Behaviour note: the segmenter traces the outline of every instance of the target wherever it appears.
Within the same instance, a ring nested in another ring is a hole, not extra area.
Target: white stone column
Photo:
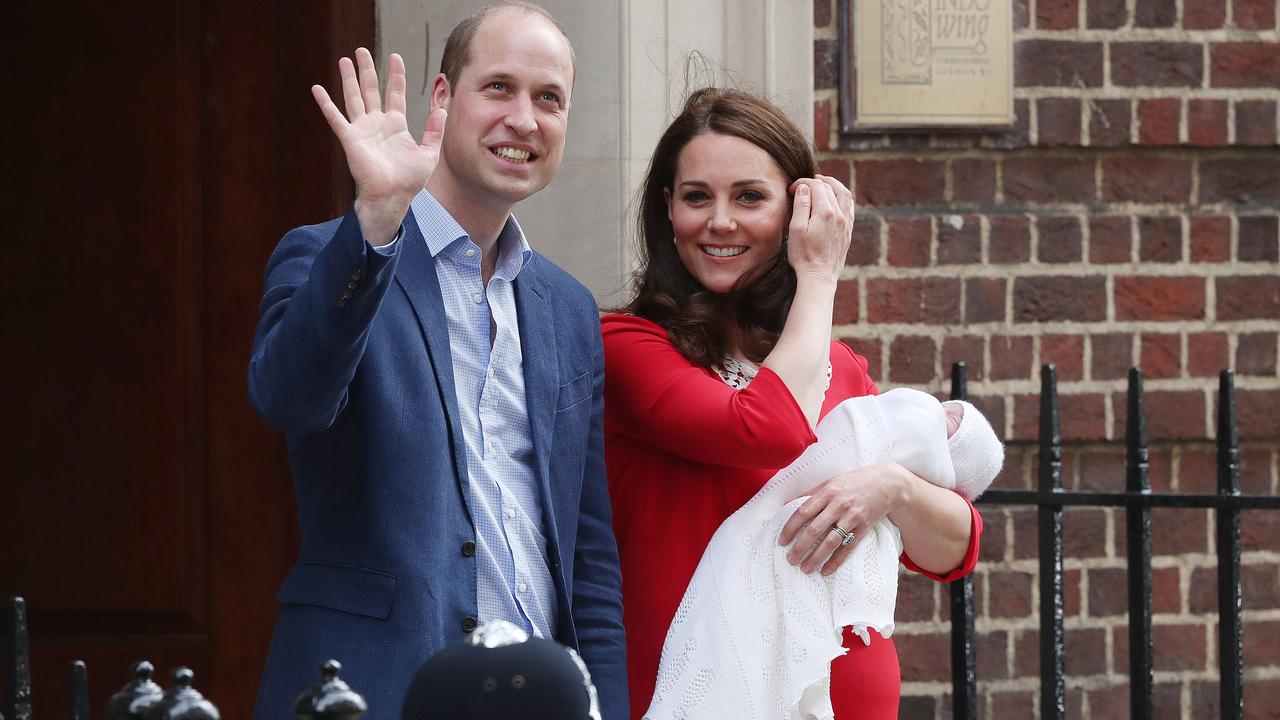
[[[556,180],[546,189],[520,204],[515,211],[533,246],[587,284],[605,308],[622,302],[633,263],[630,251],[635,195],[655,143],[689,91],[712,83],[727,84],[762,95],[785,109],[808,135],[812,135],[813,75],[812,0],[545,0],[541,3],[562,22],[575,48],[577,68],[564,161]],[[455,24],[482,4],[476,0],[381,0],[377,5],[378,52],[382,66],[389,51],[404,56],[409,76],[409,127],[424,126],[431,83],[438,70],[444,41]]]

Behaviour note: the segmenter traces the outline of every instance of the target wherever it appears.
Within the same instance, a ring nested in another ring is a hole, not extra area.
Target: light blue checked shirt
[[[554,638],[556,593],[547,562],[547,548],[526,397],[513,282],[533,254],[515,218],[510,216],[496,243],[496,269],[485,288],[481,274],[482,251],[434,197],[424,190],[411,201],[411,211],[434,259],[446,315],[455,386],[466,453],[469,510],[475,524],[478,621],[504,619],[520,625],[537,636]]]

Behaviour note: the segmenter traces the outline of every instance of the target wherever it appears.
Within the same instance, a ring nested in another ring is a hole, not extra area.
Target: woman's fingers
[[[843,544],[835,550],[830,557],[823,565],[820,572],[825,576],[829,576],[833,573],[843,564],[862,538],[856,536],[849,544]]]
[[[811,187],[807,184],[800,184],[795,187],[791,220],[789,224],[788,232],[789,236],[798,238],[808,229],[811,211]]]

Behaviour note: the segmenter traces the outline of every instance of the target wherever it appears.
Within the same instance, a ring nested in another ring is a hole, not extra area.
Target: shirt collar
[[[470,242],[469,236],[456,220],[425,188],[411,200],[411,211],[427,244],[430,253],[434,259],[453,245]],[[512,282],[518,274],[529,262],[533,253],[521,228],[513,215],[509,215],[496,243],[498,255],[494,275]]]

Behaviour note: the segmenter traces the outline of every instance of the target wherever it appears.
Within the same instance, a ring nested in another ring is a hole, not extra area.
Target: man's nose
[[[527,135],[533,132],[537,126],[531,99],[523,95],[519,95],[511,101],[505,120],[507,126],[520,135]]]

